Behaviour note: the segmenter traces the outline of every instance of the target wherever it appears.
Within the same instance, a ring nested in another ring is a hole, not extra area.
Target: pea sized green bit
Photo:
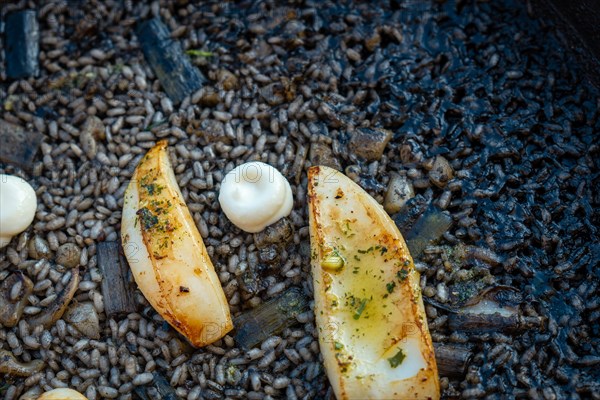
[[[390,364],[391,368],[395,368],[399,366],[403,361],[406,357],[402,349],[399,349],[397,353],[392,357],[387,359]]]
[[[326,270],[333,271],[340,271],[343,267],[345,263],[343,259],[337,250],[334,250],[326,256],[324,258],[321,262],[321,266]]]
[[[363,298],[360,302],[358,307],[355,311],[353,317],[353,319],[358,320],[361,316],[367,304],[368,300],[369,299]]]

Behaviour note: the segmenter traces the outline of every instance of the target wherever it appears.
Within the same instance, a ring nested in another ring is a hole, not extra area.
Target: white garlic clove
[[[4,247],[10,243],[12,237],[24,231],[31,223],[35,216],[37,205],[37,200],[35,191],[26,181],[19,177],[5,174],[0,174],[0,248]]]
[[[269,225],[290,214],[293,204],[293,197],[290,185],[286,178],[275,168],[262,162],[250,162],[241,165],[229,172],[222,181],[219,196],[219,202],[224,212],[231,222],[244,231],[251,233],[259,232]]]

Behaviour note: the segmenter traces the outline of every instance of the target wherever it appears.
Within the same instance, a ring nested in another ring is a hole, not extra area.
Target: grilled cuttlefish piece
[[[141,160],[125,193],[121,232],[124,249],[135,280],[145,297],[167,322],[182,334],[196,347],[205,346],[223,337],[233,327],[228,304],[219,280],[194,221],[184,201],[168,158],[167,141],[160,141]]]
[[[432,342],[428,329],[419,283],[420,279],[404,240],[395,224],[381,206],[366,192],[343,174],[329,167],[317,166],[309,169],[308,187],[312,268],[316,319],[319,332],[319,340],[327,375],[338,400],[355,399],[439,399],[439,380]]]

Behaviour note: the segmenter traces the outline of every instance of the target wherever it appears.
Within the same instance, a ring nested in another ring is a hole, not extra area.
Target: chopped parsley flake
[[[148,184],[146,184],[142,183],[142,187],[147,190],[148,194],[151,195],[160,195],[164,187],[160,185],[152,183]]]
[[[401,269],[403,270],[398,271],[396,275],[399,280],[399,281],[403,281],[407,279],[409,271],[405,269]]]
[[[358,320],[361,316],[367,304],[368,300],[369,299],[364,298],[360,300],[360,303],[358,307],[355,311],[353,317],[356,320]]]
[[[139,215],[142,226],[145,230],[149,230],[150,229],[158,223],[158,217],[151,212],[148,208],[144,207],[140,209],[139,209],[136,214]]]
[[[397,353],[392,357],[387,359],[390,364],[391,368],[395,368],[399,366],[403,361],[406,357],[406,356],[402,350],[403,349],[399,349]]]
[[[386,286],[387,291],[390,295],[392,293],[396,285],[396,283],[392,281],[392,282],[387,283]]]

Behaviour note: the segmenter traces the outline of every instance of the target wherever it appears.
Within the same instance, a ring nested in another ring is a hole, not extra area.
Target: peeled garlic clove
[[[87,397],[72,389],[66,388],[57,388],[59,389],[54,389],[44,393],[37,400],[88,400]]]
[[[0,248],[7,246],[10,242],[12,237],[24,231],[30,225],[34,218],[37,206],[37,200],[35,191],[26,181],[19,177],[10,175],[0,174]]]
[[[280,172],[270,165],[260,162],[250,162],[241,165],[229,172],[222,181],[219,196],[219,202],[224,212],[231,222],[246,232],[253,233],[259,232],[269,225],[290,214],[293,204],[293,198],[291,188],[288,181]]]

